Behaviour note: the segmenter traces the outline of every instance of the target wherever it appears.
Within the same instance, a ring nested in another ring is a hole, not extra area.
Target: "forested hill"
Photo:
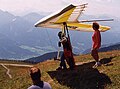
[[[48,60],[48,59],[52,59],[57,57],[57,53],[59,52],[49,52],[51,53],[46,53],[40,56],[30,58],[24,61],[28,62],[37,63]],[[99,52],[104,52],[116,50],[120,50],[120,43],[116,43],[116,44],[108,46],[105,47],[104,45],[102,48],[100,48]],[[90,54],[91,50],[92,49],[89,49],[84,52],[82,53],[85,54]],[[60,54],[61,56],[62,51]],[[75,57],[75,54],[74,55]]]
[[[99,52],[105,52],[115,50],[120,50],[120,42],[112,45],[108,45],[110,46],[106,45],[102,46],[99,50]],[[90,53],[91,49],[87,49],[87,50],[83,52],[83,54],[87,54]]]

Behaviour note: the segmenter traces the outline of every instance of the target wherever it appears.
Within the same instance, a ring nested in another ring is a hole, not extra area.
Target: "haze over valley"
[[[39,28],[34,27],[34,24],[39,20],[45,16],[46,15],[41,15],[37,13],[30,13],[26,15],[22,16],[16,16],[8,12],[0,10],[0,51],[0,58],[3,59],[24,59],[38,56],[42,55],[46,53],[52,52],[56,52],[58,49],[57,43],[58,41],[57,33],[61,30],[59,29]],[[79,20],[83,20],[102,19],[107,19],[111,18],[115,20],[112,22],[100,22],[101,25],[106,25],[111,27],[111,30],[110,30],[106,32],[102,33],[102,44],[104,47],[116,44],[119,44],[120,40],[119,38],[120,32],[120,28],[119,23],[120,25],[120,19],[116,17],[112,17],[104,15],[98,16],[87,15],[83,14],[79,19]],[[71,40],[74,54],[80,54],[87,50],[87,49],[91,48],[92,42],[91,44],[91,40],[92,32],[86,32],[74,31],[70,31]],[[62,51],[62,48],[61,49]]]

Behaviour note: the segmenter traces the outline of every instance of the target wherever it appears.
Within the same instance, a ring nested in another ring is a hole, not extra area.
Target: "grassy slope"
[[[101,61],[103,64],[102,66],[97,68],[98,69],[93,69],[92,66],[94,65],[94,61],[90,55],[91,54],[85,55],[76,56],[75,59],[77,65],[75,70],[68,70],[58,71],[54,70],[58,67],[59,64],[59,61],[50,60],[45,62],[44,62],[34,65],[40,68],[42,72],[42,80],[49,82],[53,88],[54,89],[120,89],[120,51],[114,51],[110,52],[103,52],[99,54],[100,56]],[[16,67],[6,66],[10,69],[11,69],[10,73],[11,73],[13,78],[11,79],[6,75],[6,71],[1,65],[0,68],[0,89],[25,89],[32,84],[32,82],[29,75],[29,68],[21,67]]]

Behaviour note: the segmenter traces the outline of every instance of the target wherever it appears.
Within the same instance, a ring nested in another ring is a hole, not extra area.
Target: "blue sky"
[[[103,14],[113,16],[120,17],[120,15],[117,13],[120,12],[120,5],[119,7],[120,0],[0,0],[0,8],[1,10],[10,12],[15,15],[24,15],[31,12],[36,12],[40,14],[42,14],[44,11],[45,13],[49,12],[51,13],[59,10],[70,4],[74,4],[77,5],[85,3],[88,3],[88,6],[85,12],[84,12],[85,14],[94,15],[99,15]]]

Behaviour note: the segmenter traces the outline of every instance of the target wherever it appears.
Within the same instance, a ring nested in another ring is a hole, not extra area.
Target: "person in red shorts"
[[[99,29],[99,24],[95,22],[93,22],[92,27],[94,31],[93,35],[92,36],[92,43],[93,41],[92,46],[91,54],[93,58],[94,58],[96,62],[94,66],[93,67],[101,66],[101,62],[100,64],[99,59],[98,51],[101,46],[101,35]]]
[[[74,59],[72,51],[72,49],[69,38],[66,37],[65,34],[60,31],[58,34],[60,40],[58,44],[59,47],[61,47],[61,42],[63,46],[63,53],[60,59],[61,60],[60,67],[57,68],[57,70],[63,69],[67,69],[65,61],[66,58],[67,65],[68,64],[70,69],[74,69],[75,65]]]

